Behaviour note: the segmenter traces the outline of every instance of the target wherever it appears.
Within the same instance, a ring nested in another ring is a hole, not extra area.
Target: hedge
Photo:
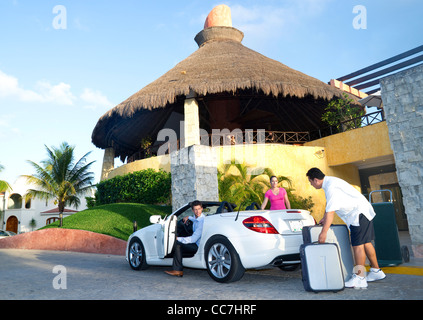
[[[96,205],[115,203],[132,203],[155,204],[169,204],[171,196],[171,177],[170,173],[161,170],[157,172],[152,169],[147,169],[106,180],[97,184],[96,201]]]

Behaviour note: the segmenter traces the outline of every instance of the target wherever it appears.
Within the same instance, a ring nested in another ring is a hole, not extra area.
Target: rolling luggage
[[[344,289],[344,280],[340,257],[337,244],[331,243],[326,243],[322,244],[314,243],[309,244],[302,244],[300,247],[300,256],[302,267],[302,278],[304,289],[307,291],[318,292],[331,291],[336,292]]]
[[[351,244],[348,227],[342,224],[331,225],[331,226],[327,234],[326,243],[334,243],[338,245],[338,247],[341,259],[343,274],[345,281],[348,281],[351,277],[353,273],[354,265],[354,261],[353,257]],[[305,226],[302,230],[303,240],[304,244],[316,242],[318,241],[318,237],[321,231],[322,227],[321,225],[316,225],[312,226]]]
[[[391,266],[395,266],[403,263],[403,258],[404,256],[407,263],[407,254],[408,250],[407,247],[401,249],[395,214],[395,209],[393,204],[392,193],[390,190],[379,190],[370,192],[369,197],[369,201],[372,205],[376,214],[373,220],[375,235],[375,249],[379,266],[382,267]],[[387,202],[372,203],[372,193],[377,192],[383,192],[386,191],[390,193],[390,200]]]

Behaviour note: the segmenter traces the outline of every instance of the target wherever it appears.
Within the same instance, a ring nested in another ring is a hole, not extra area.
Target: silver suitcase
[[[331,291],[336,292],[344,289],[344,278],[337,244],[331,243],[325,243],[323,244],[313,243],[311,244],[302,244],[300,247],[300,256],[302,267],[302,279],[305,290],[315,292]]]
[[[353,257],[351,244],[348,227],[342,224],[336,224],[331,226],[328,231],[327,236],[326,243],[333,243],[337,244],[340,254],[343,273],[345,281],[348,281],[351,277],[353,273],[354,265],[354,261]],[[303,240],[304,243],[312,243],[318,241],[318,237],[322,229],[322,225],[316,225],[312,226],[306,226],[302,228]]]

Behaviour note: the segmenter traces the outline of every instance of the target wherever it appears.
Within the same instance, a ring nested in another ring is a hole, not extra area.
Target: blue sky
[[[13,183],[19,175],[35,173],[25,160],[31,160],[38,163],[46,157],[45,146],[58,146],[63,140],[76,147],[77,158],[92,150],[88,160],[96,160],[93,170],[98,182],[104,152],[91,144],[91,134],[98,119],[107,111],[163,74],[198,48],[193,39],[202,28],[207,15],[217,4],[225,4],[231,7],[233,26],[244,32],[244,45],[284,64],[326,82],[421,45],[423,26],[421,15],[423,11],[423,0],[308,0],[212,1],[200,0],[154,1],[124,0],[117,1],[81,0],[0,0],[0,163],[6,168],[0,175],[0,179]],[[358,14],[352,11],[357,4],[364,6],[367,13],[367,29],[355,29],[352,22]],[[66,8],[66,29],[57,29],[57,23],[64,27],[63,20],[57,20],[62,11],[52,12],[58,4]]]

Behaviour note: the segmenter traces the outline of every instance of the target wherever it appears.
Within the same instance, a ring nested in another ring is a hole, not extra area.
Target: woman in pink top
[[[288,197],[286,190],[284,188],[280,188],[276,185],[278,185],[278,180],[276,176],[272,176],[270,179],[271,187],[265,194],[264,200],[261,209],[264,210],[269,200],[271,205],[269,210],[291,209],[290,203]]]

